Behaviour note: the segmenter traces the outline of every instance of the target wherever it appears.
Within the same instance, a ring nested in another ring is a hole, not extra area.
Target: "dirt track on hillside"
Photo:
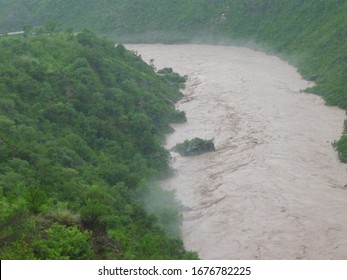
[[[170,148],[179,142],[196,137],[213,138],[217,151],[195,157],[181,157],[175,153],[172,164],[177,171],[176,176],[162,182],[163,187],[176,190],[178,198],[185,207],[182,234],[186,248],[197,251],[202,259],[347,259],[347,190],[344,186],[347,182],[346,165],[339,162],[331,143],[341,135],[345,113],[337,108],[327,107],[319,97],[299,92],[311,84],[302,80],[294,68],[277,58],[243,48],[200,45],[133,45],[128,47],[138,51],[146,61],[153,59],[157,68],[173,67],[175,71],[189,76],[185,96],[176,107],[186,112],[188,120],[185,124],[174,125],[176,132],[167,138],[167,147]]]

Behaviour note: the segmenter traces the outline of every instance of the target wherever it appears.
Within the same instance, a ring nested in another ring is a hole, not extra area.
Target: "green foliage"
[[[75,35],[67,32],[63,34],[56,32],[53,22],[48,21],[45,29],[50,29],[50,34],[1,38],[0,43],[0,247],[1,259],[133,259],[150,258],[181,259],[187,254],[177,236],[173,237],[167,233],[178,229],[180,220],[177,211],[173,210],[165,217],[172,219],[171,223],[148,213],[144,204],[149,193],[169,203],[175,210],[176,202],[172,195],[148,184],[148,180],[155,180],[169,174],[168,153],[162,146],[165,131],[170,130],[170,123],[177,120],[181,113],[175,110],[174,103],[182,96],[175,85],[169,84],[138,56],[119,45],[115,48],[113,43],[96,37],[93,33],[87,30]],[[154,248],[148,249],[146,244],[152,244]]]
[[[81,232],[76,226],[68,227],[58,224],[54,224],[49,228],[42,232],[42,238],[34,243],[34,247],[36,252],[37,258],[45,260],[65,260],[90,259],[92,256],[92,249],[90,243],[87,241],[90,237],[90,233],[86,231]]]
[[[13,241],[15,242],[7,243],[0,248],[2,249],[0,252],[0,258],[3,260],[19,260],[17,259],[24,260],[34,260],[37,258],[36,257],[31,246],[30,246],[26,243],[22,241]]]
[[[127,197],[143,186],[146,179],[162,176],[170,172],[166,162],[167,152],[160,148],[161,132],[171,131],[168,122],[185,120],[185,113],[175,111],[171,105],[181,97],[173,88],[163,83],[163,78],[172,82],[181,79],[169,71],[164,71],[165,78],[154,75],[153,68],[143,63],[139,57],[129,52],[120,43],[115,49],[109,42],[97,39],[91,32],[85,31],[75,37],[71,29],[82,30],[86,27],[121,42],[173,42],[233,43],[260,47],[279,54],[297,67],[304,77],[315,82],[315,86],[307,91],[322,95],[328,104],[347,109],[347,79],[346,32],[347,2],[336,0],[190,0],[162,1],[156,0],[70,1],[66,0],[24,1],[3,1],[0,11],[0,33],[23,30],[25,38],[0,37],[0,187],[7,203],[16,204],[13,199],[19,196],[25,199],[22,213],[37,215],[48,207],[54,209],[59,201],[67,201],[71,212],[79,216],[81,207],[86,213],[93,210],[84,194],[91,186],[106,187],[105,192],[114,184]],[[96,257],[139,258],[140,239],[136,237],[136,227],[124,226],[133,222],[132,211],[134,206],[129,197],[125,202],[126,216],[108,217],[108,209],[99,215],[97,221],[103,224],[111,238],[120,242],[112,243],[105,234],[104,239],[91,242],[113,246],[115,254],[102,250],[94,250]],[[341,161],[347,161],[347,138],[345,134],[336,144]],[[70,28],[64,36],[31,36],[30,25],[37,34],[64,28]],[[31,244],[17,236],[21,240],[3,245],[8,253],[13,243],[13,252],[18,252],[19,244]],[[28,193],[29,188],[40,195],[36,199]],[[144,249],[151,242],[146,241],[141,245]],[[5,223],[1,230],[11,226]],[[12,238],[8,228],[8,238]],[[23,227],[19,232],[25,234]]]
[[[213,144],[213,139],[209,140],[205,140],[200,138],[195,138],[191,140],[186,140],[182,143],[177,144],[172,150],[176,152],[183,156],[191,156],[200,155],[207,152],[214,151],[215,151],[214,142]]]
[[[174,72],[172,68],[170,68],[166,67],[157,71],[157,73],[163,76],[168,82],[172,84],[177,85],[178,88],[184,88],[186,82],[188,77],[186,75],[184,76],[179,75],[179,73]]]
[[[346,20],[347,16],[347,2],[339,0],[222,0],[215,1],[205,0],[178,0],[174,1],[144,0],[82,1],[52,0],[38,1],[34,0],[26,1],[24,6],[20,0],[11,0],[3,4],[0,13],[0,32],[19,30],[34,23],[44,25],[48,19],[54,20],[63,28],[73,27],[79,31],[86,27],[115,39],[119,42],[154,42],[177,43],[181,42],[228,43],[256,46],[273,53],[277,53],[296,66],[304,77],[315,82],[315,86],[308,91],[324,96],[327,104],[336,105],[347,110],[347,96],[346,92],[347,84],[346,74],[347,68],[347,58],[346,54],[347,44]],[[343,157],[347,157],[345,151],[339,150]],[[28,82],[23,79],[23,85]]]
[[[162,190],[159,186],[153,185],[143,198],[145,207],[147,211],[158,218],[162,226],[162,229],[166,231],[171,237],[176,238],[180,236],[181,219],[180,215],[179,210],[175,201],[175,192],[169,192]]]
[[[29,214],[25,201],[23,199],[17,198],[6,197],[2,195],[1,197],[0,204],[1,215],[0,220],[0,245],[4,245],[10,242],[13,242],[24,237],[30,231],[32,226],[30,221],[28,220]]]
[[[338,152],[339,158],[342,162],[347,163],[347,134],[345,134],[339,139],[341,140],[336,141],[333,145]]]

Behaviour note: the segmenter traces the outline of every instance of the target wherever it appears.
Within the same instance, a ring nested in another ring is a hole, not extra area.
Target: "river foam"
[[[336,152],[332,149],[332,142],[340,137],[346,112],[334,107],[327,107],[319,96],[299,92],[312,84],[301,78],[295,69],[278,58],[244,48],[229,46],[192,45],[129,45],[128,48],[135,50],[147,61],[153,59],[157,68],[172,67],[181,74],[189,76],[184,98],[177,104],[178,109],[186,111],[188,123],[173,125],[175,132],[167,137],[167,149],[184,140],[196,137],[214,139],[217,151],[194,157],[182,157],[175,155],[172,164],[177,171],[177,175],[162,182],[163,188],[176,190],[177,196],[184,206],[182,235],[186,248],[197,251],[202,259],[347,259],[347,190],[344,186],[347,182],[346,166],[338,161]]]

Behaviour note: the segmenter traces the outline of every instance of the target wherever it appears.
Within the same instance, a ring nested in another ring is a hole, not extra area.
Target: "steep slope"
[[[86,31],[77,35],[67,34],[8,38],[0,40],[0,210],[0,258],[5,259],[174,259],[196,257],[185,251],[178,235],[180,221],[173,194],[162,191],[151,181],[171,173],[167,163],[169,153],[161,147],[164,132],[168,132],[170,122],[184,119],[184,115],[174,109],[174,104],[181,96],[175,84],[169,85],[138,57],[120,45],[115,48],[111,42],[97,39],[92,33]],[[151,201],[151,209],[155,209],[156,216],[148,213],[145,201]]]
[[[316,81],[317,85],[313,91],[324,96],[329,104],[347,108],[347,99],[345,94],[347,61],[346,53],[347,43],[347,2],[339,0],[241,0],[231,0],[213,1],[195,0],[189,1],[179,0],[175,1],[143,0],[122,1],[118,0],[108,1],[69,1],[65,0],[55,1],[48,0],[44,1],[3,1],[0,17],[0,31],[5,32],[21,29],[26,25],[44,24],[48,19],[54,20],[60,28],[91,29],[116,39],[121,42],[181,42],[195,40],[202,42],[234,42],[239,40],[244,42],[251,41],[287,56],[290,61],[295,64],[306,78]]]
[[[69,213],[68,217],[79,230],[83,240],[88,239],[89,222],[83,219],[83,215],[95,217],[95,224],[101,221],[100,231],[107,237],[100,243],[105,247],[110,236],[118,240],[119,256],[125,258],[145,257],[138,252],[145,252],[143,247],[157,242],[147,236],[133,244],[138,227],[127,228],[124,221],[135,220],[141,225],[142,218],[135,219],[142,210],[127,199],[120,211],[129,218],[122,220],[108,215],[118,202],[105,195],[96,195],[94,189],[89,189],[89,194],[85,195],[86,186],[101,185],[109,192],[109,185],[117,184],[120,192],[124,189],[117,182],[123,182],[128,187],[134,185],[136,190],[143,188],[142,179],[167,172],[166,155],[160,148],[160,135],[156,132],[166,130],[168,120],[181,116],[162,106],[169,97],[159,93],[166,92],[171,100],[176,100],[175,94],[167,92],[163,85],[150,82],[152,70],[134,58],[130,64],[130,55],[121,47],[117,48],[117,67],[113,68],[107,61],[114,61],[101,50],[106,43],[97,43],[85,32],[78,43],[62,43],[58,40],[52,43],[42,38],[28,40],[21,38],[10,40],[0,39],[2,46],[2,75],[1,92],[9,93],[1,104],[2,130],[0,146],[5,166],[1,172],[3,200],[1,204],[6,214],[3,218],[1,240],[7,236],[13,236],[14,228],[9,221],[22,221],[31,217],[21,230],[15,230],[19,234],[4,252],[16,252],[15,248],[29,248],[28,255],[36,253],[35,257],[43,257],[42,249],[49,245],[37,245],[39,254],[30,247],[39,236],[52,236],[61,229],[54,225],[58,218],[50,218],[48,223],[37,221],[36,217],[57,217],[48,213]],[[171,1],[151,0],[102,0],[98,1],[36,0],[0,0],[0,32],[4,33],[23,29],[37,31],[43,26],[47,30],[72,28],[79,31],[88,28],[121,42],[174,42],[231,43],[253,46],[280,55],[296,66],[304,77],[315,82],[316,86],[308,90],[323,96],[328,104],[347,109],[347,20],[347,2],[343,0],[182,0]],[[336,143],[341,160],[347,162],[347,134]],[[92,215],[95,196],[107,206],[105,212]],[[20,174],[33,174],[37,174],[32,183],[23,183]],[[25,199],[14,199],[28,186],[33,189],[33,197],[27,191]],[[136,128],[145,126],[149,127],[150,135],[136,135]],[[70,133],[76,122],[82,127],[76,140]],[[69,196],[67,204],[54,203],[56,196],[61,197],[64,193]],[[36,154],[42,149],[47,159],[39,164]],[[32,103],[31,93],[40,92],[39,99],[45,101]],[[20,145],[8,145],[5,136],[12,135],[12,141],[20,141]],[[170,257],[166,252],[154,252],[149,257]],[[81,192],[89,205],[73,199]],[[51,192],[46,193],[41,186],[52,186],[53,198],[49,199]],[[134,197],[134,191],[125,187],[126,197]],[[171,112],[163,122],[157,118],[167,111]],[[107,141],[113,137],[121,141],[122,146]],[[50,143],[49,137],[61,139],[58,145]],[[25,122],[29,112],[31,118],[41,117],[35,121]],[[135,108],[143,110],[141,115],[133,115]],[[73,170],[78,170],[83,179],[77,179]],[[99,55],[88,53],[97,46]],[[90,172],[95,163],[103,167]],[[26,240],[33,226],[35,235]],[[77,228],[64,228],[67,235]],[[119,60],[129,59],[123,66],[119,66]],[[101,244],[92,238],[87,244]],[[97,253],[92,255],[105,257],[108,253]],[[116,159],[110,157],[110,151],[118,155]],[[75,78],[80,80],[75,84],[68,81]],[[132,166],[130,158],[135,158],[136,164]],[[65,187],[63,191],[58,191],[60,184]],[[80,61],[77,49],[83,53]],[[67,187],[69,183],[79,187],[75,188]],[[48,46],[52,53],[43,51]],[[58,160],[49,169],[52,160]],[[85,207],[84,211],[76,210],[81,206]],[[135,170],[141,170],[141,175],[136,174]],[[43,145],[38,137],[44,137]],[[64,54],[69,49],[70,57]],[[132,92],[131,97],[123,92]],[[46,103],[51,107],[43,108]],[[96,148],[97,152],[88,150]]]

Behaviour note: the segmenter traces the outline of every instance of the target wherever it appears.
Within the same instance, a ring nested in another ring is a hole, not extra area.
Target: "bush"
[[[182,143],[177,144],[172,150],[176,152],[183,156],[193,156],[202,154],[207,152],[214,151],[215,151],[215,147],[213,141],[213,139],[209,140],[204,140],[200,138],[195,138],[191,140],[186,140]]]
[[[91,236],[89,232],[85,231],[81,232],[76,226],[68,227],[58,224],[54,224],[53,226],[45,231],[46,237],[36,242],[35,248],[38,253],[39,259],[62,260],[66,260],[87,259],[91,259],[92,255],[92,249],[89,240]]]
[[[174,72],[172,68],[164,68],[157,71],[158,74],[164,77],[165,80],[179,88],[184,88],[184,85],[187,80],[187,76],[182,76],[175,72]]]

